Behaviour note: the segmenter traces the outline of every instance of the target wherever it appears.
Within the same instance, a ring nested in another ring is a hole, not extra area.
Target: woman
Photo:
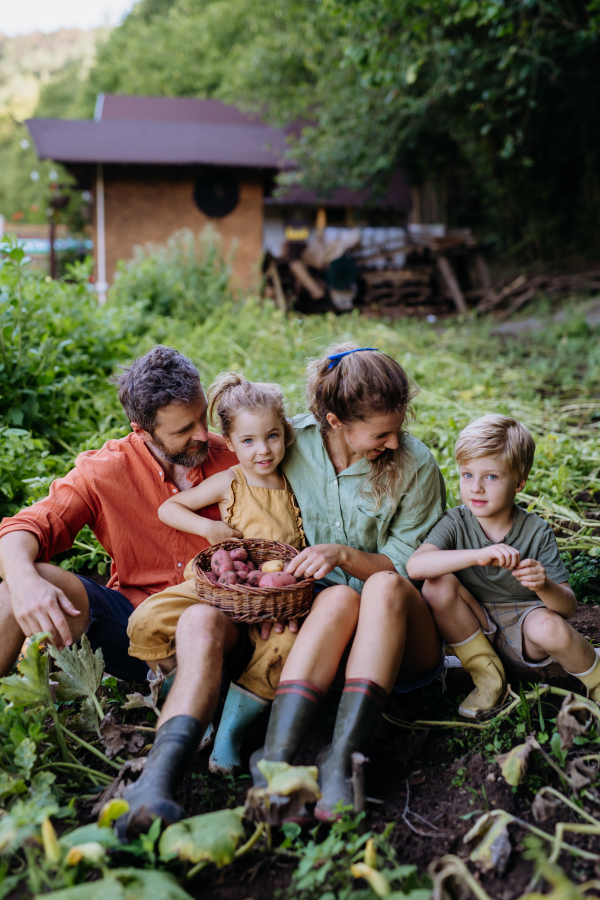
[[[254,783],[262,782],[255,763],[261,759],[293,762],[303,737],[314,720],[320,698],[329,690],[347,648],[351,647],[345,669],[345,683],[337,715],[331,748],[318,759],[322,797],[314,812],[318,819],[333,820],[337,803],[352,804],[350,755],[367,747],[391,689],[404,692],[431,682],[442,668],[441,643],[431,615],[420,594],[406,577],[406,562],[442,514],[446,502],[442,475],[427,447],[402,429],[410,410],[411,391],[406,374],[395,360],[377,350],[346,342],[308,366],[308,404],[311,414],[294,417],[295,440],[281,466],[300,504],[308,547],[287,567],[295,576],[310,575],[317,579],[318,595],[286,662],[273,705],[264,747],[252,756]]]

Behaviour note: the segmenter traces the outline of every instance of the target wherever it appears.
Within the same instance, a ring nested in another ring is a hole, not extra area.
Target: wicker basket
[[[206,573],[211,570],[211,558],[218,549],[232,550],[242,546],[248,553],[248,557],[258,569],[266,561],[276,559],[286,564],[298,554],[297,550],[285,543],[255,539],[225,541],[210,547],[196,556],[193,563],[196,591],[201,600],[222,610],[236,623],[257,623],[263,621],[285,621],[306,616],[312,604],[314,592],[314,579],[308,577],[294,585],[276,589],[253,588],[245,584],[235,585],[216,585],[207,578]]]

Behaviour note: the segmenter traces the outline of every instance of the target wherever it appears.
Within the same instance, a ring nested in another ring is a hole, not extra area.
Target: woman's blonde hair
[[[283,395],[278,384],[251,382],[245,379],[242,374],[231,372],[220,373],[210,387],[208,394],[209,401],[208,414],[210,423],[215,424],[215,414],[218,419],[223,437],[229,438],[237,415],[242,411],[259,412],[270,410],[277,416],[284,427],[285,447],[289,446],[293,441],[294,437],[293,429],[285,414]]]
[[[359,348],[355,342],[345,342],[329,348],[324,356],[311,360],[307,368],[307,399],[309,409],[315,418],[324,439],[331,429],[326,416],[332,412],[344,425],[366,420],[377,414],[403,413],[409,422],[413,416],[410,404],[417,392],[416,387],[410,384],[407,374],[399,363],[387,354],[374,350],[364,350],[344,356],[330,369],[331,356]],[[399,435],[399,447],[396,451],[386,449],[377,459],[370,461],[370,471],[366,479],[364,493],[372,499],[374,511],[378,509],[385,496],[393,503],[397,500],[404,469],[409,455],[403,440],[404,430]]]
[[[455,457],[459,466],[470,459],[484,457],[500,457],[517,481],[526,480],[532,467],[535,453],[535,442],[530,432],[524,425],[514,418],[498,414],[488,414],[472,422],[463,429],[455,444]]]

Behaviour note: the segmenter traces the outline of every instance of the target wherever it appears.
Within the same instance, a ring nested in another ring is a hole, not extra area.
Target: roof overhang
[[[268,169],[281,169],[290,165],[285,159],[286,141],[282,131],[260,124],[222,124],[187,122],[169,122],[114,120],[107,119],[99,121],[33,118],[26,121],[40,158],[68,164],[87,163],[158,165],[173,166],[182,165],[208,165]]]

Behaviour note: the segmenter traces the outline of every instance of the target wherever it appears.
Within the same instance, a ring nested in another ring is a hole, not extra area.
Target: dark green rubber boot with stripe
[[[336,806],[341,803],[345,806],[353,806],[354,800],[351,780],[351,753],[356,752],[364,752],[372,738],[387,700],[388,693],[375,683],[365,679],[348,679],[343,690],[337,714],[331,747],[318,755],[317,762],[322,798],[318,802],[315,809],[315,817],[322,821],[333,821],[340,816],[334,811]]]
[[[257,768],[257,764],[260,760],[281,761],[292,764],[304,737],[314,721],[318,707],[322,697],[322,691],[308,681],[280,681],[271,710],[266,738],[264,747],[252,754],[250,761],[250,768],[255,787],[266,786],[266,781]]]

